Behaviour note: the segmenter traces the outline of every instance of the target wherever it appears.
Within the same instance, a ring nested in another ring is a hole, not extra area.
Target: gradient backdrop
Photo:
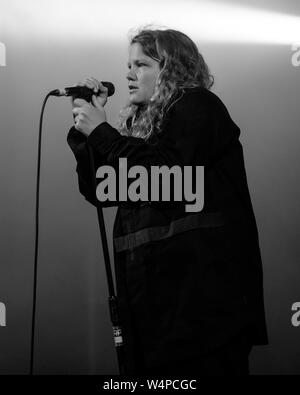
[[[90,75],[115,83],[116,93],[106,105],[109,122],[115,125],[119,110],[127,98],[126,72],[128,33],[130,29],[152,23],[185,31],[196,42],[215,77],[214,92],[221,97],[234,120],[240,127],[249,185],[259,229],[265,280],[265,300],[270,346],[254,347],[250,361],[252,374],[300,374],[300,326],[292,326],[292,304],[300,301],[300,187],[299,183],[300,113],[300,45],[300,8],[298,0],[180,1],[157,0],[135,1],[88,1],[0,0],[0,119],[1,135],[0,174],[1,178],[0,211],[1,220],[0,251],[0,301],[6,305],[6,326],[0,326],[0,374],[27,374],[29,369],[34,250],[34,221],[38,123],[42,100],[49,90],[70,85]],[[71,107],[68,98],[50,98],[45,111],[42,151],[40,210],[40,248],[38,267],[38,291],[35,364],[35,374],[91,374],[118,373],[107,304],[107,288],[95,209],[79,194],[73,156],[66,142],[67,133],[72,123]],[[112,260],[112,229],[116,208],[106,208],[104,212]]]

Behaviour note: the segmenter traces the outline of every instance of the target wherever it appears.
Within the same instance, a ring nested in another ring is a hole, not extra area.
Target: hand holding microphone
[[[71,87],[69,87],[62,89],[56,89],[49,92],[48,96],[72,96],[72,98],[81,98],[91,103],[93,93],[98,93],[93,91],[96,86],[98,90],[102,87],[102,93],[106,93],[104,88],[107,88],[107,93],[106,97],[114,94],[115,90],[114,85],[110,82],[105,81],[101,82],[93,78],[89,78],[85,80],[76,84]]]
[[[59,96],[72,96],[72,104],[75,123],[75,128],[87,136],[101,123],[106,122],[106,115],[104,107],[107,101],[107,97],[113,95],[115,90],[114,85],[110,82],[101,82],[96,79],[91,77],[84,80],[71,87],[60,89],[56,89],[48,93],[48,95]]]
[[[101,98],[101,103],[104,108],[107,101],[107,97],[113,95],[114,91],[114,87],[112,83],[108,82],[101,82],[94,78],[90,77],[78,82],[74,87],[68,88],[68,93],[72,95],[72,99],[81,98],[89,102],[93,101],[92,100],[92,94],[95,94],[99,98]],[[75,87],[82,87],[83,89],[77,88]],[[88,87],[90,89],[84,89]]]
[[[72,95],[72,111],[74,115],[75,123],[75,128],[82,133],[87,136],[100,124],[106,121],[106,114],[104,108],[109,92],[109,88],[99,81],[94,78],[88,78],[78,83],[73,87],[76,89],[77,87],[88,88],[86,91],[78,90],[74,90],[74,95]],[[91,98],[91,103],[82,98],[86,92]],[[72,88],[66,88],[69,89],[72,94]]]

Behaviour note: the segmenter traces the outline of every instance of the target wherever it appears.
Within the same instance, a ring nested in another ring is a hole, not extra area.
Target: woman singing
[[[143,29],[131,39],[129,49],[128,73],[129,103],[121,112],[118,130],[107,122],[104,106],[107,99],[107,89],[95,78],[88,78],[79,84],[102,92],[89,103],[81,99],[73,100],[73,111],[75,122],[68,135],[68,142],[76,158],[80,191],[91,204],[104,206],[118,205],[113,234],[116,279],[120,313],[123,332],[126,373],[131,374],[249,375],[248,357],[253,345],[268,344],[263,297],[263,276],[257,229],[247,184],[242,147],[239,140],[240,130],[231,118],[224,104],[211,90],[213,79],[203,58],[192,40],[180,31]],[[92,184],[87,144],[93,148],[96,169],[103,164],[118,168],[120,158],[126,158],[128,168],[137,165],[143,166],[150,171],[150,166],[204,166],[204,208],[198,212],[187,212],[183,201],[159,202],[155,201],[119,202],[99,203]]]

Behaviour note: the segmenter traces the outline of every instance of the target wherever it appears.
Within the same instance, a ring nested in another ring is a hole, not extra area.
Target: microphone
[[[80,98],[90,102],[92,101],[92,97],[95,93],[96,96],[100,91],[96,92],[92,89],[85,86],[76,86],[72,87],[67,87],[63,89],[56,89],[50,92],[49,95],[56,96],[71,96],[74,98],[72,99]],[[101,82],[108,90],[108,96],[112,96],[115,92],[115,88],[113,84],[110,82],[105,81],[101,81]]]

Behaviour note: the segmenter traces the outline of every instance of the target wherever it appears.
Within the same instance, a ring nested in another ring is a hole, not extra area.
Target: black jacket
[[[257,229],[247,184],[242,147],[239,141],[240,129],[233,121],[221,100],[211,91],[200,87],[182,91],[166,115],[162,133],[146,142],[139,138],[122,136],[106,122],[98,126],[87,139],[73,127],[68,134],[68,142],[76,157],[80,191],[92,205],[98,203],[92,187],[86,141],[94,148],[97,167],[105,163],[117,169],[119,157],[127,157],[128,166],[142,165],[148,168],[152,165],[196,165],[205,167],[204,208],[198,213],[186,213],[182,203],[162,203],[144,202],[119,204],[113,231],[116,280],[125,342],[124,348],[128,372],[134,373],[155,367],[210,352],[229,341],[243,326],[248,326],[251,344],[268,344],[263,297],[263,276]]]

